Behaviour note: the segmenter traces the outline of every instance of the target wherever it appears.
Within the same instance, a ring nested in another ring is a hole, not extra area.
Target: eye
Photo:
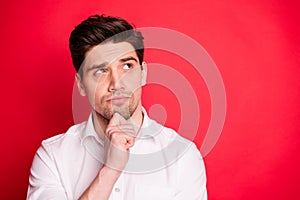
[[[97,75],[105,73],[107,70],[104,68],[100,68],[96,70],[95,73]]]
[[[133,67],[132,64],[128,63],[127,63],[123,65],[123,69],[126,70],[128,70],[132,68]]]

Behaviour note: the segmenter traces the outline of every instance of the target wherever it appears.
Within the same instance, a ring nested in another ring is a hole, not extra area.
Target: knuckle
[[[110,134],[111,141],[112,140],[116,140],[120,137],[118,133],[116,132],[114,132]]]

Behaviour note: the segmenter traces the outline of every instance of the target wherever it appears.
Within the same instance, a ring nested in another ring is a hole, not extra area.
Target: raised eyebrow
[[[122,58],[118,61],[120,62],[124,62],[132,60],[136,62],[137,62],[139,61],[135,58],[131,56],[123,58]]]

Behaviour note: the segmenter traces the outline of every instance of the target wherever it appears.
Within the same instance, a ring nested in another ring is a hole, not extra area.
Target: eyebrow
[[[93,65],[86,70],[86,72],[88,72],[95,69],[102,69],[106,67],[106,66],[110,64],[107,62],[103,62],[105,63],[97,64]],[[139,61],[135,58],[131,56],[127,57],[119,59],[119,63],[120,61],[121,63],[133,60],[133,61],[137,62]]]
[[[124,62],[132,60],[136,62],[138,62],[137,59],[131,56],[123,58],[122,58],[118,61],[123,62]]]

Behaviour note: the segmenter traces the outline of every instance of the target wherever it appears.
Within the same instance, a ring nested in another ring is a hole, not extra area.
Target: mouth
[[[106,100],[107,103],[114,104],[118,105],[126,103],[130,98],[131,97],[125,96],[114,96],[112,97],[111,97],[107,99]]]

